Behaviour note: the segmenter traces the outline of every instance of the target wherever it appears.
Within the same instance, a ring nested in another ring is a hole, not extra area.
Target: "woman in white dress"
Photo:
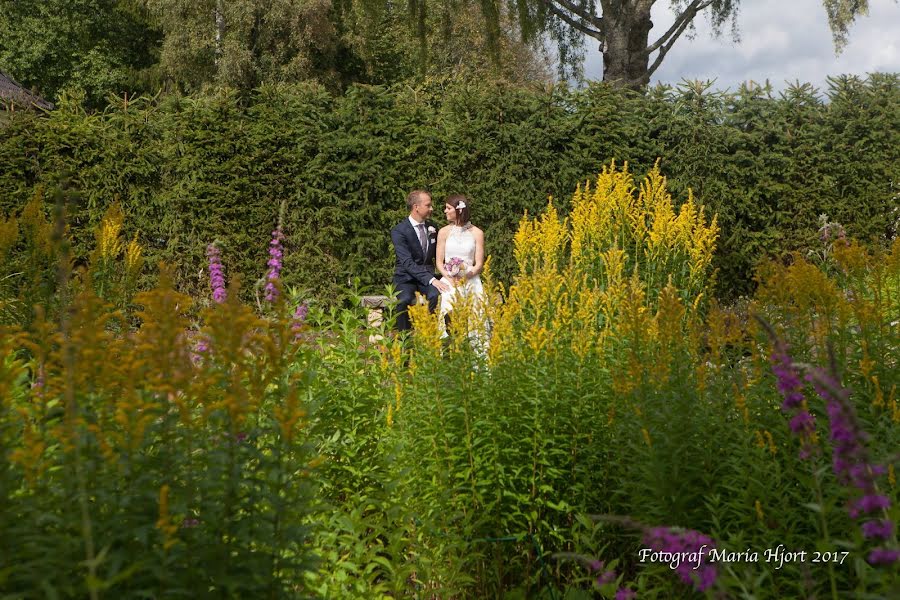
[[[484,293],[480,275],[484,266],[484,232],[471,224],[468,202],[465,196],[457,194],[448,197],[445,202],[444,212],[449,224],[438,232],[436,252],[436,265],[442,276],[442,281],[450,286],[449,290],[441,294],[439,317],[439,324],[445,337],[445,316],[451,313],[455,301],[462,297],[470,298],[472,307],[477,318],[482,318],[484,314],[483,307]],[[483,354],[487,346],[486,325],[482,323],[469,333],[476,351]],[[457,267],[454,263],[460,263]]]

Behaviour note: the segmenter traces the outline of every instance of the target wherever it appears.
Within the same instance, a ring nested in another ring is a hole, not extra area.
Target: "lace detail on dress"
[[[476,243],[474,236],[471,232],[472,227],[471,223],[464,226],[452,226],[446,241],[444,252],[444,262],[456,257],[460,258],[465,262],[467,267],[473,267],[475,260]]]

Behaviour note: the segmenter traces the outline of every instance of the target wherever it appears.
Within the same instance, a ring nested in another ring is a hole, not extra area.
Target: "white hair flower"
[[[463,209],[467,207],[466,203],[464,201],[460,201],[457,205],[456,208],[459,210]]]

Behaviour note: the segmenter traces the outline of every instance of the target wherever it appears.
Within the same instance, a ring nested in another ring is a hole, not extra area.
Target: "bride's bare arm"
[[[445,258],[445,248],[448,235],[448,227],[442,227],[438,233],[436,251],[436,267],[441,274],[451,280],[451,278],[444,268]]]
[[[484,264],[484,236],[483,231],[478,228],[473,228],[472,232],[475,242],[475,262],[471,269],[466,270],[466,278],[472,278],[478,275],[482,272]]]

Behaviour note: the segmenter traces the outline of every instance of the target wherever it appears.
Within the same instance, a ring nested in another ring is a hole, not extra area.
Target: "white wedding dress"
[[[488,337],[487,333],[488,327],[485,321],[484,300],[484,289],[479,275],[475,276],[455,283],[446,277],[442,277],[441,281],[451,287],[448,292],[442,292],[440,301],[439,324],[443,337],[447,336],[444,317],[452,311],[455,302],[460,301],[470,302],[477,323],[468,334],[476,352],[483,356],[487,350]],[[462,259],[466,270],[471,269],[475,263],[476,243],[471,223],[461,227],[453,225],[445,242],[444,255],[444,263],[448,262],[454,257]]]

